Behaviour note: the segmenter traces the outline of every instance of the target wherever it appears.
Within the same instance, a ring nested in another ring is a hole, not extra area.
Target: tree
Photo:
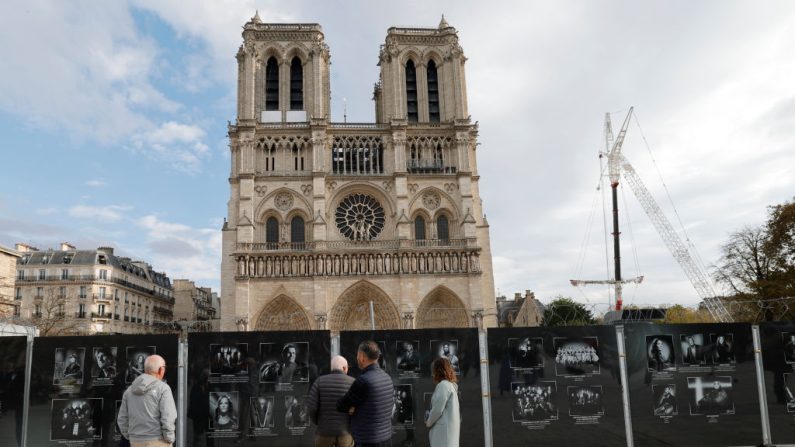
[[[768,219],[766,223],[767,238],[765,248],[773,260],[779,283],[777,292],[782,296],[795,297],[795,200],[770,207]]]
[[[689,308],[681,305],[674,305],[667,309],[666,310],[666,317],[662,322],[666,324],[685,323],[706,323],[715,322],[708,310],[700,308],[696,309]]]
[[[579,326],[583,325],[596,324],[597,322],[592,313],[584,304],[577,302],[570,298],[559,295],[548,304],[545,308],[542,326]]]
[[[31,326],[35,326],[39,331],[40,336],[74,335],[82,332],[82,325],[80,319],[75,318],[75,315],[70,315],[67,309],[70,302],[69,295],[57,292],[55,288],[48,287],[44,291],[44,295],[40,298],[34,299],[34,305],[39,305],[39,314],[34,313],[30,318],[25,319],[24,323]]]
[[[767,234],[764,227],[746,227],[741,230],[730,235],[729,241],[721,247],[722,255],[715,270],[714,277],[717,282],[725,286],[732,295],[753,295],[763,299],[779,296],[776,292],[776,278],[775,263],[766,247],[769,245]]]

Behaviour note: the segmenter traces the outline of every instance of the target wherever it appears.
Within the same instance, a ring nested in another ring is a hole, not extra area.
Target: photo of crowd
[[[580,339],[554,338],[556,375],[562,376],[575,375],[600,374],[600,370],[598,350],[598,339],[595,337],[585,337]]]
[[[557,396],[557,386],[556,382],[542,382],[531,385],[521,382],[511,384],[513,403],[513,422],[529,421],[552,420],[558,419]]]

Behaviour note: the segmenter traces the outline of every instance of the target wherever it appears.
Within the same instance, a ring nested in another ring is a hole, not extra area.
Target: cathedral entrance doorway
[[[372,301],[375,319],[375,329],[401,329],[401,322],[398,310],[387,294],[377,287],[366,281],[362,281],[355,284],[343,292],[330,312],[329,321],[329,327],[332,331],[355,330],[371,330],[370,302]]]
[[[294,330],[310,330],[311,328],[309,319],[306,313],[298,303],[285,295],[279,295],[268,303],[261,312],[256,324],[256,330],[261,331]]]
[[[428,294],[422,301],[417,310],[416,328],[420,329],[427,328],[463,328],[470,327],[470,321],[466,308],[461,300],[450,290],[443,286],[439,286]]]

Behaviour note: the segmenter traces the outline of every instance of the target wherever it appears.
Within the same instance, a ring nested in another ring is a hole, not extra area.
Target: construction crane
[[[611,280],[570,280],[573,286],[596,284],[611,284],[615,287],[616,311],[622,310],[622,285],[630,282],[641,283],[643,276],[627,280],[621,278],[620,243],[618,220],[617,191],[622,173],[624,178],[671,254],[683,270],[714,319],[721,322],[729,322],[733,320],[714,290],[708,276],[694,260],[688,248],[683,242],[633,167],[621,151],[626,135],[627,130],[634,108],[631,107],[614,143],[610,113],[605,116],[605,130],[609,179],[611,184],[613,215],[613,234],[615,278]]]

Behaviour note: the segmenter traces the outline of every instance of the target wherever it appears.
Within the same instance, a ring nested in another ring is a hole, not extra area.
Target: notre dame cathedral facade
[[[229,214],[223,230],[221,330],[329,329],[333,331],[370,328],[372,314],[377,329],[490,326],[496,325],[496,309],[488,224],[483,213],[476,159],[477,127],[468,114],[464,55],[455,30],[443,20],[437,28],[390,28],[379,55],[380,77],[374,89],[375,123],[330,123],[330,55],[319,24],[263,24],[257,15],[244,25],[243,42],[237,55],[238,73],[237,121],[228,128],[231,157]]]

